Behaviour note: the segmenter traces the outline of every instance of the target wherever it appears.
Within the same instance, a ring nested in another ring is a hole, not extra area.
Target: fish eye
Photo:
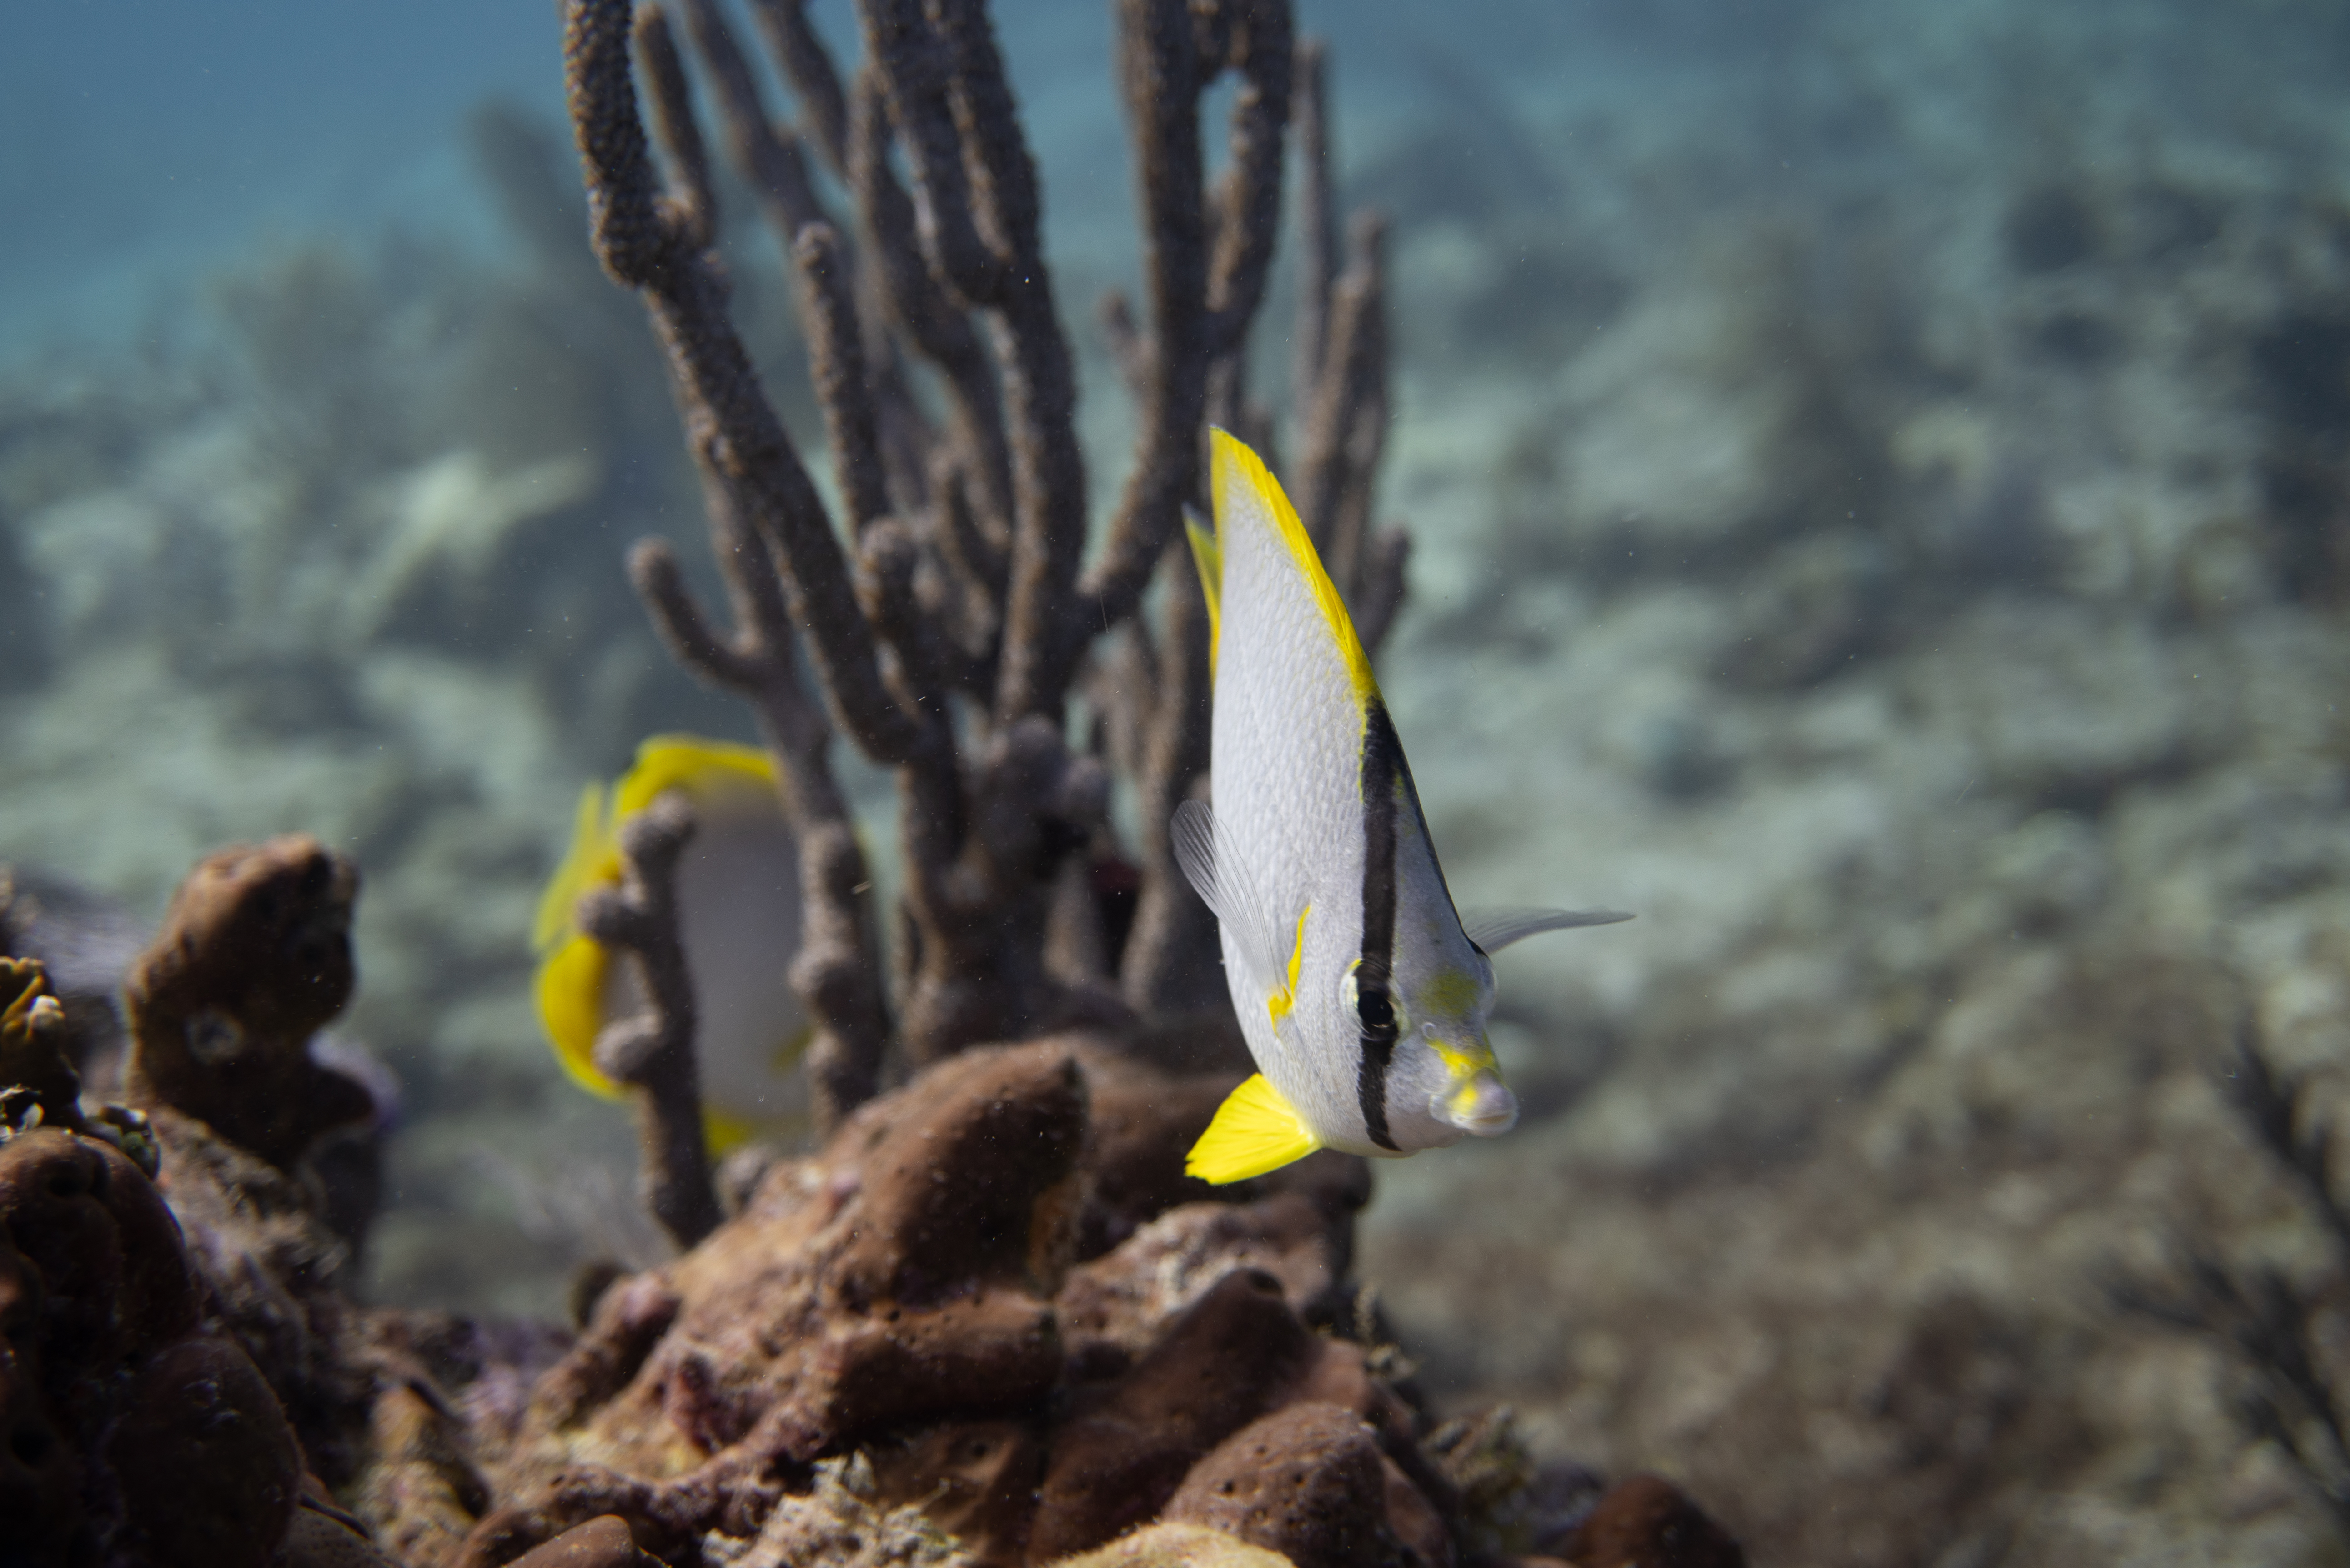
[[[1359,960],[1348,966],[1342,979],[1342,999],[1347,1009],[1357,1016],[1359,1028],[1366,1038],[1393,1041],[1403,1028],[1403,1020],[1389,992],[1383,986],[1363,987],[1358,979]]]

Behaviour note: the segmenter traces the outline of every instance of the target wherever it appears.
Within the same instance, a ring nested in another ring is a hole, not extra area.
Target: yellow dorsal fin
[[[690,792],[728,778],[760,782],[772,786],[776,777],[771,758],[762,748],[679,732],[650,737],[640,744],[634,764],[614,787],[613,822],[647,806],[666,789],[681,786]]]
[[[1212,1184],[1226,1184],[1265,1174],[1313,1153],[1323,1145],[1293,1106],[1260,1074],[1244,1080],[1222,1103],[1211,1125],[1189,1153],[1185,1173]]]
[[[1240,483],[1254,495],[1271,519],[1279,540],[1305,579],[1347,668],[1357,701],[1366,707],[1379,696],[1377,681],[1347,609],[1285,493],[1256,453],[1227,431],[1211,428],[1211,490],[1216,504],[1219,530],[1227,526],[1222,503],[1229,484]]]
[[[1222,575],[1221,554],[1217,538],[1196,512],[1187,505],[1184,514],[1185,530],[1202,588],[1209,618],[1211,675],[1214,672],[1220,628]]]

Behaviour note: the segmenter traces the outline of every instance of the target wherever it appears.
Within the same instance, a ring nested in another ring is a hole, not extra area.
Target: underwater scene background
[[[1327,37],[1343,199],[1386,213],[1391,418],[1378,514],[1411,530],[1409,592],[1378,671],[1458,898],[1636,910],[1633,924],[1534,941],[1502,957],[1494,1042],[1526,1113],[1510,1137],[1378,1166],[1357,1264],[1440,1410],[1509,1402],[1534,1452],[1672,1478],[1763,1563],[2341,1562],[2350,1546],[2350,1467],[2332,1389],[2350,1386],[2350,1246],[2324,1156],[2350,1054],[2350,12],[2301,0],[2031,5],[2013,0],[1482,0],[1441,7],[1300,0],[1300,28]],[[532,919],[580,794],[660,731],[754,740],[746,711],[673,667],[627,582],[626,547],[662,534],[713,599],[697,482],[645,314],[589,254],[550,6],[439,4],[52,6],[20,20],[0,76],[0,858],[67,919],[92,987],[146,940],[187,866],[219,845],[306,830],[359,863],[358,995],[332,1049],[398,1089],[365,1300],[555,1320],[582,1264],[654,1264],[667,1243],[637,1206],[629,1116],[562,1076],[532,1012]],[[1113,504],[1136,418],[1091,303],[1139,265],[1107,5],[1004,0],[995,16],[1041,178],[1097,511]],[[727,231],[736,317],[799,450],[820,467],[825,441],[782,257],[747,218]],[[1253,340],[1263,396],[1289,385],[1287,252]],[[885,884],[892,828],[886,774],[843,762]],[[847,6],[816,4],[816,25],[854,58]]]

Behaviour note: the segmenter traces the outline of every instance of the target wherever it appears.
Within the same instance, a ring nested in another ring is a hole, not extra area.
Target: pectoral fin
[[[1628,912],[1604,910],[1574,911],[1539,909],[1504,909],[1471,911],[1463,920],[1463,928],[1470,940],[1489,955],[1532,935],[1551,930],[1617,923],[1636,918]]]
[[[1295,1109],[1261,1074],[1249,1077],[1230,1095],[1188,1157],[1185,1173],[1212,1184],[1226,1184],[1262,1175],[1302,1158],[1323,1146]]]
[[[1268,995],[1281,989],[1284,970],[1277,945],[1286,929],[1260,898],[1253,876],[1218,831],[1212,811],[1205,803],[1188,800],[1178,806],[1170,823],[1170,847],[1187,879],[1233,939],[1252,987]]]

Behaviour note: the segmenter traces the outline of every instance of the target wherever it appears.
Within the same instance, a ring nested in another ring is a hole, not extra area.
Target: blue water
[[[195,286],[265,246],[323,234],[369,235],[394,228],[494,249],[501,240],[459,139],[463,115],[489,99],[557,119],[561,114],[559,30],[552,7],[520,0],[425,0],[387,7],[345,0],[253,0],[214,5],[91,3],[42,6],[23,22],[0,64],[0,199],[16,217],[0,257],[0,360],[36,346],[117,340],[152,329],[160,313],[189,310]],[[1644,8],[1619,4],[1523,5],[1499,0],[1448,7],[1441,20],[1416,7],[1327,3],[1300,6],[1301,26],[1336,43],[1349,121],[1340,137],[1398,117],[1447,114],[1496,86],[1530,99],[1679,68],[1770,69],[1801,5]],[[997,13],[1009,65],[1028,110],[1055,222],[1117,221],[1127,176],[1108,76],[1109,8],[1088,0],[1015,0]],[[816,20],[837,41],[854,36],[846,5],[817,5]],[[1474,67],[1464,93],[1458,64]]]

